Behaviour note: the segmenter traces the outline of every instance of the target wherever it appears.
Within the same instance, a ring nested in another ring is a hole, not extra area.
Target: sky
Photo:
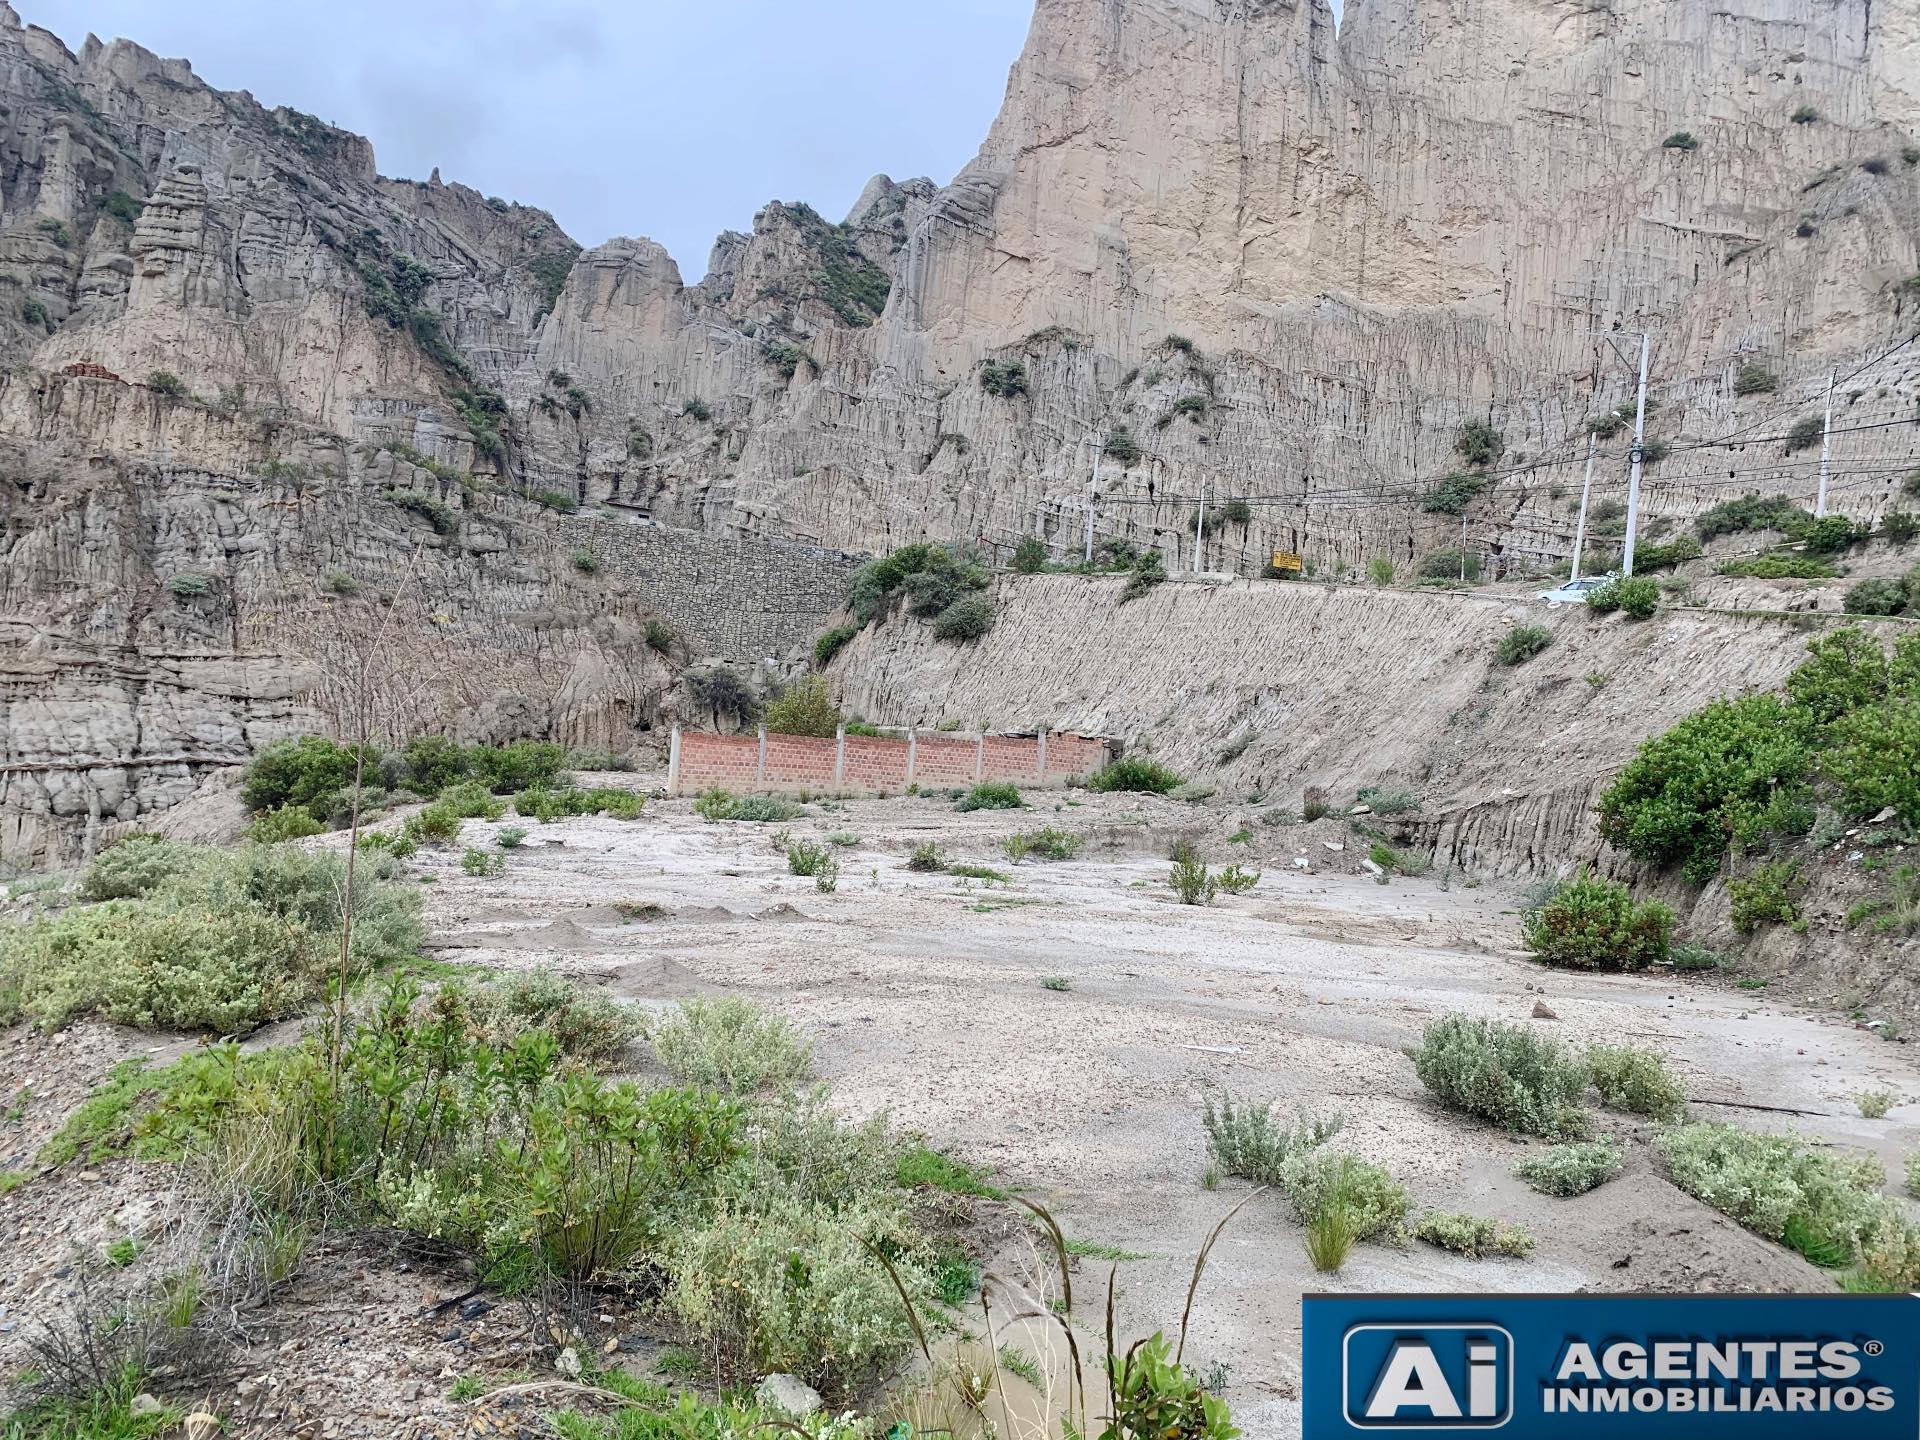
[[[172,0],[14,0],[24,21],[48,28],[77,50],[87,33],[130,38],[162,56],[187,58],[207,83],[308,112],[371,139],[383,175],[424,179],[438,165],[443,179],[551,211],[572,237],[590,246],[616,235],[645,235],[667,246],[689,282],[700,277],[719,231],[749,229],[753,213],[770,200],[804,201],[839,220],[874,173],[948,181],[976,152],[1003,98],[1007,74],[1024,40],[1033,0],[625,0]]]

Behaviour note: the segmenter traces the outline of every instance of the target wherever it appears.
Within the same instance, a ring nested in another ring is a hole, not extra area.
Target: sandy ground
[[[1200,1107],[1207,1093],[1349,1115],[1345,1143],[1386,1164],[1424,1206],[1470,1210],[1529,1225],[1541,1242],[1530,1261],[1467,1261],[1430,1248],[1361,1247],[1335,1281],[1314,1276],[1283,1200],[1263,1194],[1242,1210],[1213,1255],[1188,1349],[1203,1367],[1224,1364],[1237,1421],[1255,1438],[1297,1432],[1298,1296],[1305,1290],[1828,1289],[1832,1281],[1791,1253],[1758,1240],[1661,1181],[1638,1143],[1623,1177],[1575,1201],[1540,1197],[1510,1175],[1524,1143],[1436,1110],[1404,1054],[1428,1022],[1451,1010],[1546,1026],[1569,1042],[1626,1041],[1660,1050],[1681,1070],[1697,1114],[1879,1150],[1896,1176],[1920,1109],[1904,1104],[1883,1121],[1861,1120],[1853,1097],[1869,1087],[1919,1095],[1909,1050],[1835,1017],[1780,1010],[1723,983],[1678,976],[1606,977],[1547,972],[1518,953],[1514,894],[1292,868],[1293,855],[1337,859],[1281,828],[1209,855],[1263,867],[1258,888],[1203,908],[1179,905],[1167,884],[1166,839],[1195,825],[1193,808],[1155,797],[1035,794],[1030,811],[956,814],[944,797],[822,803],[786,826],[703,823],[685,800],[653,802],[639,823],[587,820],[536,828],[499,878],[467,878],[448,856],[432,860],[428,918],[445,960],[504,968],[544,963],[643,1003],[707,993],[739,994],[787,1017],[816,1037],[819,1072],[850,1114],[882,1110],[1049,1205],[1072,1237],[1149,1256],[1118,1265],[1124,1332],[1176,1327],[1194,1256],[1207,1231],[1249,1188],[1231,1179],[1209,1193]],[[907,871],[908,850],[936,838],[949,856],[1006,869],[1000,837],[1050,823],[1090,837],[1076,861],[1020,864],[1004,885]],[[818,841],[851,834],[835,894],[787,872],[776,831]],[[1099,1315],[1107,1262],[1081,1261],[1080,1311]],[[1643,1141],[1645,1124],[1609,1115],[1604,1127]],[[1530,1020],[1535,1000],[1546,999],[1559,1021]]]
[[[457,964],[504,969],[545,965],[646,1005],[702,994],[738,994],[790,1019],[815,1039],[818,1073],[849,1115],[882,1111],[1052,1208],[1072,1238],[1142,1256],[1117,1263],[1122,1335],[1176,1328],[1197,1248],[1250,1187],[1231,1178],[1209,1192],[1200,1106],[1209,1093],[1349,1116],[1342,1142],[1386,1164],[1427,1205],[1525,1223],[1541,1242],[1531,1260],[1467,1261],[1427,1247],[1360,1246],[1337,1278],[1316,1277],[1281,1197],[1254,1196],[1221,1239],[1197,1302],[1187,1356],[1204,1372],[1223,1367],[1236,1421],[1255,1440],[1298,1434],[1299,1294],[1312,1290],[1831,1289],[1831,1278],[1696,1204],[1655,1174],[1636,1118],[1603,1115],[1601,1126],[1633,1142],[1622,1177],[1575,1201],[1540,1197],[1510,1175],[1527,1144],[1431,1106],[1404,1053],[1427,1022],[1453,1009],[1546,1027],[1569,1042],[1626,1041],[1658,1049],[1682,1072],[1696,1114],[1878,1150],[1895,1176],[1916,1135],[1920,1104],[1863,1121],[1853,1098],[1869,1087],[1920,1097],[1909,1049],[1836,1017],[1788,1010],[1716,978],[1583,976],[1543,970],[1518,952],[1514,893],[1421,877],[1379,886],[1326,845],[1339,826],[1261,828],[1240,845],[1211,840],[1206,858],[1261,867],[1257,889],[1204,908],[1179,905],[1167,883],[1169,838],[1208,830],[1195,808],[1156,797],[1032,794],[1029,811],[957,814],[943,796],[815,804],[787,825],[706,824],[686,800],[652,801],[638,822],[580,819],[535,826],[495,878],[464,875],[457,847],[420,856],[433,952]],[[445,1398],[453,1376],[510,1369],[521,1337],[501,1314],[466,1319],[429,1309],[468,1281],[360,1239],[320,1247],[218,1401],[239,1434],[452,1435],[476,1423]],[[141,1166],[121,1162],[43,1176],[0,1202],[0,1358],[16,1358],[21,1335],[66,1286],[74,1247],[142,1233],[165,1209]],[[164,1061],[185,1043],[86,1025],[51,1043],[18,1031],[0,1039],[0,1084],[19,1099],[0,1139],[17,1169],[117,1059],[136,1053]],[[1049,823],[1087,837],[1079,859],[1008,867],[998,840]],[[779,834],[840,844],[837,892],[788,874]],[[931,838],[949,855],[1010,872],[1006,884],[907,871],[906,854]],[[1077,1312],[1100,1315],[1109,1261],[1076,1261]],[[491,846],[496,825],[468,821],[462,843]],[[596,777],[645,789],[657,776]],[[1542,998],[1560,1019],[1529,1018]]]

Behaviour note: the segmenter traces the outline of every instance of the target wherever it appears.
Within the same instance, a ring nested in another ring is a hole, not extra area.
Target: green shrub
[[[80,892],[82,899],[96,901],[147,897],[160,885],[189,869],[204,854],[196,847],[150,834],[131,834],[100,853],[81,880]]]
[[[1489,465],[1504,452],[1504,439],[1502,433],[1486,421],[1474,420],[1463,425],[1457,434],[1454,447],[1471,465],[1482,466]]]
[[[1626,1045],[1594,1045],[1586,1052],[1586,1062],[1602,1101],[1610,1109],[1645,1115],[1661,1120],[1676,1118],[1684,1110],[1685,1096],[1682,1088],[1656,1052]]]
[[[425,807],[408,820],[402,828],[401,835],[417,844],[436,845],[449,844],[458,838],[463,817],[454,806],[436,802]]]
[[[566,514],[576,513],[579,508],[578,497],[571,493],[543,488],[534,490],[529,497],[537,504],[545,508]]]
[[[434,497],[418,491],[390,488],[384,492],[385,498],[398,508],[422,519],[442,538],[456,537],[459,530],[459,519],[452,509]]]
[[[933,620],[930,631],[936,640],[966,642],[980,638],[991,630],[996,618],[993,602],[985,595],[975,594],[957,599],[938,613]]]
[[[1654,1140],[1674,1185],[1769,1240],[1785,1241],[1818,1263],[1846,1263],[1898,1204],[1879,1193],[1884,1176],[1876,1159],[1813,1151],[1796,1137],[1754,1134],[1729,1125],[1701,1121],[1661,1132]]]
[[[1747,875],[1730,881],[1731,919],[1735,929],[1742,934],[1748,934],[1768,923],[1792,924],[1799,919],[1799,909],[1789,893],[1798,878],[1798,865],[1785,860],[1760,864]]]
[[[1395,578],[1395,565],[1389,557],[1377,556],[1368,561],[1367,572],[1370,582],[1379,587],[1391,586]]]
[[[1705,541],[1720,535],[1753,531],[1773,530],[1791,534],[1813,519],[1810,513],[1784,496],[1761,497],[1756,494],[1748,494],[1737,500],[1722,502],[1702,514],[1695,522],[1696,533]]]
[[[202,598],[210,594],[213,588],[213,581],[206,575],[194,573],[180,573],[170,577],[166,583],[170,593],[178,599],[193,599]]]
[[[1202,1120],[1210,1156],[1224,1173],[1249,1179],[1263,1185],[1280,1185],[1285,1164],[1294,1155],[1323,1145],[1345,1127],[1344,1114],[1317,1118],[1302,1116],[1289,1126],[1275,1121],[1271,1105],[1236,1104],[1227,1096],[1216,1103],[1210,1095],[1203,1102]]]
[[[1836,572],[1828,565],[1818,560],[1798,555],[1770,554],[1725,562],[1718,568],[1721,575],[1765,579],[1801,579],[1810,580],[1835,578]]]
[[[1850,587],[1844,601],[1844,608],[1849,613],[1882,616],[1898,614],[1908,604],[1906,586],[1898,579],[1870,578],[1858,582]]]
[[[571,561],[576,571],[588,575],[597,574],[603,566],[598,553],[590,548],[577,548],[572,554]]]
[[[1663,544],[1642,544],[1636,549],[1635,560],[1636,570],[1641,573],[1670,568],[1685,562],[1700,558],[1704,552],[1701,542],[1691,534],[1682,534]]]
[[[1611,1140],[1555,1144],[1526,1157],[1515,1168],[1515,1175],[1540,1193],[1560,1197],[1571,1197],[1586,1193],[1615,1176],[1622,1165],[1622,1152]]]
[[[1087,780],[1087,789],[1101,793],[1128,792],[1166,794],[1182,784],[1182,778],[1169,768],[1142,757],[1122,756]]]
[[[1127,426],[1119,426],[1111,429],[1103,447],[1103,455],[1120,463],[1125,468],[1130,468],[1143,458],[1144,453]]]
[[[462,854],[461,867],[464,873],[477,877],[488,877],[500,875],[505,869],[504,857],[470,846]]]
[[[1473,501],[1489,484],[1488,477],[1468,472],[1457,472],[1446,475],[1422,496],[1420,506],[1424,512],[1451,515],[1461,515]]]
[[[517,793],[514,798],[515,814],[545,823],[572,816],[606,814],[615,819],[630,821],[639,818],[644,806],[644,797],[634,791],[613,787],[548,789],[542,786],[534,786]]]
[[[1600,833],[1609,844],[1653,865],[1684,862],[1688,879],[1699,885],[1712,878],[1733,835],[1755,833],[1779,791],[1803,785],[1813,759],[1798,718],[1773,695],[1757,695],[1713,703],[1644,744],[1600,799]]]
[[[535,787],[555,787],[561,782],[567,760],[566,748],[549,742],[519,741],[502,747],[475,746],[466,751],[469,772],[495,793],[507,793]]]
[[[1183,849],[1174,859],[1170,875],[1170,882],[1181,903],[1188,905],[1209,905],[1217,894],[1218,884],[1203,861],[1190,849]]]
[[[485,786],[477,782],[467,781],[449,785],[441,791],[436,804],[445,808],[460,819],[474,818],[497,821],[506,813],[506,803],[496,798]]]
[[[1404,1238],[1406,1217],[1411,1207],[1410,1194],[1382,1167],[1358,1156],[1321,1144],[1297,1149],[1281,1164],[1279,1185],[1301,1222],[1310,1225],[1331,1207],[1344,1207],[1351,1218],[1355,1239],[1382,1238],[1395,1243]]]
[[[1027,394],[1027,373],[1022,362],[1015,360],[1002,362],[987,361],[983,364],[978,378],[982,389],[999,398],[1008,399]]]
[[[864,625],[901,597],[905,598],[909,611],[918,618],[933,619],[969,593],[984,590],[991,582],[990,572],[967,547],[918,543],[898,548],[887,555],[862,565],[853,575],[849,588],[849,599],[857,622]]]
[[[1045,542],[1036,537],[1029,536],[1022,539],[1015,549],[1011,563],[1014,573],[1026,575],[1038,574],[1046,569],[1049,559],[1048,549]]]
[[[768,732],[817,737],[833,737],[844,718],[832,700],[824,676],[810,674],[791,685],[766,707],[764,719]]]
[[[1522,933],[1529,948],[1546,963],[1596,970],[1637,970],[1666,961],[1675,917],[1672,910],[1657,900],[1635,904],[1627,887],[1583,871],[1575,879],[1560,887],[1546,904],[1525,914]]]
[[[1214,883],[1219,890],[1229,894],[1240,894],[1252,890],[1258,883],[1261,877],[1261,872],[1246,870],[1236,864],[1232,864],[1225,867],[1214,876]]]
[[[1882,518],[1880,532],[1889,542],[1898,546],[1904,546],[1920,535],[1920,517],[1903,510],[1888,510]],[[1910,591],[1914,588],[1909,584],[1906,589]]]
[[[1892,699],[1920,697],[1920,637],[1904,637],[1897,643],[1892,664],[1878,642],[1857,626],[1848,626],[1807,642],[1809,657],[1787,677],[1787,690],[1797,711],[1816,725],[1828,726],[1850,712]]]
[[[1755,394],[1777,392],[1779,381],[1776,373],[1758,361],[1749,360],[1742,363],[1735,372],[1732,390],[1736,397],[1743,397]]]
[[[1785,439],[1786,452],[1790,454],[1821,444],[1825,430],[1823,416],[1810,414],[1799,418],[1788,430]]]
[[[376,748],[345,745],[317,735],[273,742],[261,750],[248,767],[241,792],[246,807],[255,813],[303,804],[320,819],[339,792],[350,789],[355,780],[356,760],[363,762],[365,773],[378,774],[381,755]]]
[[[1316,1271],[1322,1273],[1337,1273],[1348,1257],[1357,1238],[1352,1208],[1342,1199],[1337,1199],[1332,1203],[1325,1205],[1305,1227],[1304,1243],[1309,1260]]]
[[[523,843],[528,833],[524,827],[516,826],[503,826],[495,833],[495,843],[502,850],[513,850],[519,848]]]
[[[1580,1137],[1588,1127],[1581,1101],[1589,1079],[1585,1065],[1555,1041],[1525,1029],[1455,1013],[1429,1025],[1413,1058],[1417,1074],[1433,1095],[1444,1104],[1515,1131],[1555,1139]]]
[[[1654,614],[1658,607],[1659,595],[1658,583],[1643,574],[1613,579],[1587,593],[1587,604],[1596,613],[1608,613],[1621,609],[1634,619],[1645,619]]]
[[[1816,122],[1820,117],[1818,110],[1810,104],[1802,104],[1793,111],[1790,118],[1793,123],[1802,125]]]
[[[1673,132],[1662,143],[1663,148],[1691,152],[1698,148],[1699,142],[1692,133],[1684,130]]]
[[[815,877],[824,871],[837,866],[829,848],[806,841],[797,841],[789,844],[786,849],[786,858],[789,872],[796,876]]]
[[[1552,632],[1545,627],[1537,625],[1518,625],[1509,630],[1502,636],[1495,649],[1495,658],[1498,663],[1510,667],[1525,663],[1549,648],[1553,642]]]
[[[123,850],[128,854],[89,882],[89,888],[139,896],[77,907],[18,927],[0,928],[0,1016],[7,1024],[24,1018],[51,1030],[88,1014],[141,1028],[236,1031],[296,1013],[321,993],[339,963],[343,863],[339,857],[276,846],[249,846],[234,852],[147,842],[109,850],[101,862]],[[357,974],[413,955],[421,942],[417,896],[386,879],[377,867],[363,863],[356,883],[350,968]]]
[[[1830,746],[1820,760],[1821,769],[1839,788],[1841,805],[1849,814],[1866,818],[1889,806],[1909,826],[1920,825],[1920,697],[1866,707],[1845,715],[1830,728]]]
[[[785,1373],[833,1391],[871,1377],[908,1351],[914,1333],[894,1279],[896,1275],[917,1307],[928,1308],[936,1291],[923,1250],[914,1244],[902,1208],[862,1195],[842,1198],[778,1192],[717,1210],[710,1222],[676,1234],[667,1257],[667,1307],[688,1333],[714,1377],[727,1384],[749,1383],[767,1373]],[[888,1253],[892,1276],[877,1256]]]
[[[757,796],[739,797],[723,789],[716,787],[700,794],[693,808],[704,819],[710,822],[733,821],[748,823],[764,823],[790,820],[806,813],[805,806],[780,796]]]
[[[812,1071],[812,1047],[782,1018],[765,1015],[747,1002],[730,997],[714,1000],[688,1000],[647,1024],[646,1036],[661,1064],[680,1081],[730,1095],[749,1095],[767,1088],[787,1089],[805,1080]]]
[[[644,1012],[636,1006],[621,1002],[582,987],[546,969],[508,974],[466,993],[475,1028],[493,1045],[506,1050],[535,1031],[550,1036],[562,1054],[595,1064],[611,1063],[644,1031]]]
[[[815,663],[822,667],[826,667],[858,632],[858,627],[849,624],[831,628],[822,634],[816,642],[814,651]]]
[[[1021,837],[1026,843],[1026,851],[1043,860],[1056,861],[1072,860],[1079,853],[1083,843],[1082,837],[1052,826],[1048,826],[1036,831],[1025,834]]]
[[[248,838],[258,843],[270,844],[299,839],[322,833],[326,827],[314,818],[306,806],[288,805],[264,812],[254,818],[248,828]]]
[[[1504,1225],[1489,1219],[1468,1214],[1428,1211],[1412,1228],[1414,1238],[1439,1248],[1476,1259],[1492,1255],[1524,1259],[1532,1252],[1536,1240],[1522,1227]]]
[[[1481,563],[1479,555],[1473,552],[1464,552],[1457,548],[1449,548],[1432,552],[1421,559],[1418,574],[1423,581],[1430,580],[1477,582],[1481,575]]]
[[[926,873],[941,872],[945,870],[947,863],[940,850],[937,842],[927,841],[915,847],[908,859],[906,868],[911,871]]]
[[[987,781],[976,785],[955,803],[955,811],[966,812],[981,810],[1010,810],[1024,808],[1024,802],[1016,785],[1007,781]]]

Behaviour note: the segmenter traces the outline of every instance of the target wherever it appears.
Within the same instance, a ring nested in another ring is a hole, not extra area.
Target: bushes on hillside
[[[1675,913],[1660,901],[1634,902],[1627,887],[1583,871],[1573,880],[1559,888],[1548,902],[1527,914],[1522,922],[1525,942],[1541,959],[1551,964],[1598,970],[1638,970],[1667,960]]]
[[[901,601],[912,616],[933,622],[935,638],[962,641],[978,638],[991,628],[994,616],[991,600],[982,593],[991,583],[991,573],[967,547],[916,542],[860,566],[851,580],[849,597],[857,622],[864,625]]]
[[[1700,1122],[1664,1131],[1655,1139],[1670,1178],[1678,1187],[1764,1237],[1788,1244],[1819,1265],[1836,1266],[1850,1263],[1887,1214],[1897,1214],[1900,1206],[1880,1193],[1884,1175],[1876,1158],[1816,1152],[1794,1136],[1763,1135],[1720,1123]]]
[[[1585,1064],[1555,1041],[1523,1028],[1455,1013],[1428,1026],[1413,1061],[1420,1079],[1440,1102],[1513,1131],[1555,1139],[1579,1137],[1586,1132],[1587,1118],[1580,1102],[1590,1079]]]
[[[807,676],[793,683],[765,707],[764,722],[768,732],[817,737],[833,737],[845,718],[832,700],[825,678],[817,674]]]
[[[1658,608],[1659,596],[1658,583],[1643,574],[1612,579],[1588,592],[1587,602],[1592,612],[1606,614],[1619,609],[1635,619],[1650,618]]]
[[[563,774],[568,754],[561,745],[523,740],[502,746],[481,745],[465,746],[439,736],[418,737],[396,752],[338,742],[320,735],[270,743],[251,762],[242,789],[243,802],[256,814],[302,808],[320,825],[344,822],[350,809],[357,765],[362,777],[362,813],[384,804],[387,788],[404,788],[429,798],[454,785],[469,781],[497,794],[538,786],[552,786]],[[297,830],[299,822],[287,814],[275,823],[283,839]]]
[[[1515,1175],[1540,1193],[1565,1198],[1586,1193],[1616,1175],[1622,1165],[1622,1152],[1611,1140],[1559,1143],[1529,1156],[1515,1166]]]
[[[1498,663],[1509,667],[1524,664],[1551,646],[1553,639],[1551,631],[1539,625],[1518,625],[1507,631],[1496,645],[1495,658]]]

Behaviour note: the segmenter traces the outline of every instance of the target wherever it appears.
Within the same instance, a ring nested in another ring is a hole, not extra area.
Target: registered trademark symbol
[[[1868,1340],[1862,1347],[1864,1353],[1870,1357],[1876,1357],[1882,1354],[1884,1350],[1883,1343],[1876,1340]]]

